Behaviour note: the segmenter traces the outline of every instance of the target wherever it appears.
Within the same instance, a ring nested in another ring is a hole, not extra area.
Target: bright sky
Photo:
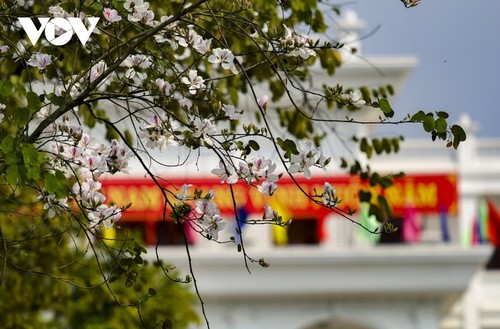
[[[363,54],[412,54],[418,56],[420,64],[413,72],[393,105],[401,113],[413,113],[421,109],[425,111],[444,110],[451,114],[450,122],[457,122],[461,113],[467,112],[479,125],[478,136],[485,137],[500,137],[500,0],[422,0],[419,6],[407,10],[399,0],[360,0],[345,7],[356,11],[368,24],[367,32],[380,25],[380,29],[373,35],[363,41]],[[421,129],[410,129],[412,135],[416,136]],[[426,136],[422,133],[417,136]]]

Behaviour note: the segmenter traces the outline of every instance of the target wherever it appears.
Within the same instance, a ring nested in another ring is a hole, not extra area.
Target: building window
[[[317,219],[298,219],[291,222],[287,229],[287,241],[289,245],[295,245],[299,244],[314,245],[319,244],[320,241],[318,231],[319,233],[319,224]]]
[[[121,221],[119,227],[118,233],[123,239],[124,237],[136,239],[150,246],[160,245],[164,246],[171,245],[184,245],[185,243],[183,229],[185,229],[185,225],[179,225],[170,220],[146,221],[140,221],[129,220],[125,221]],[[190,236],[186,231],[188,243],[192,244]]]
[[[155,222],[156,241],[159,242],[159,245],[185,245],[185,239],[183,229],[184,231],[186,225],[182,224],[178,224],[170,220]]]

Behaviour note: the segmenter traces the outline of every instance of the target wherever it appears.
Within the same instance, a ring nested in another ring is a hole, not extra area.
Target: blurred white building
[[[418,215],[418,240],[404,241],[402,228],[394,243],[373,242],[362,237],[358,226],[334,214],[324,214],[316,208],[306,205],[301,208],[301,200],[289,189],[282,197],[281,210],[295,220],[286,235],[285,242],[280,242],[272,227],[257,225],[243,230],[246,251],[250,257],[263,258],[272,265],[267,269],[245,259],[233,244],[222,245],[194,238],[190,247],[191,264],[209,323],[212,329],[399,329],[403,328],[422,329],[473,329],[500,328],[500,272],[483,270],[493,249],[487,245],[469,245],[470,235],[482,199],[486,197],[500,205],[500,139],[486,140],[474,138],[474,124],[464,115],[461,124],[468,133],[467,141],[456,151],[429,140],[405,140],[399,153],[381,156],[370,160],[371,169],[381,172],[405,171],[410,177],[400,183],[401,190],[394,195],[401,198],[398,225],[405,225],[405,208],[411,206]],[[334,79],[347,87],[393,85],[397,93],[418,61],[411,56],[376,57],[360,56],[359,33],[365,25],[350,11],[338,25],[347,49],[352,46],[357,47],[357,55],[344,54],[344,62]],[[166,230],[155,212],[159,198],[141,177],[129,178],[104,184],[111,199],[125,197],[134,201],[137,211],[134,218],[125,218],[123,224],[143,229],[146,240],[153,244],[157,241],[159,229]],[[209,186],[215,181],[209,170],[218,166],[218,159],[203,157],[197,171],[185,165],[168,178]],[[184,274],[190,273],[184,246],[175,244],[175,233],[161,233],[167,246],[160,247],[158,253],[164,261],[175,264]],[[348,203],[350,180],[323,173],[314,184],[338,179],[339,189]],[[263,202],[257,196],[243,192],[246,204],[251,204],[247,216],[260,216]],[[366,126],[343,125],[334,134],[372,133]],[[330,77],[315,75],[311,87],[319,87]],[[418,205],[418,193],[427,200]],[[313,183],[304,182],[305,186],[313,188]],[[199,328],[207,328],[203,322]]]

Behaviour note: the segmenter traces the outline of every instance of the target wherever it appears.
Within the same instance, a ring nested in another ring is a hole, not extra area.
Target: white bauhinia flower
[[[137,11],[133,13],[128,15],[128,20],[132,22],[139,22],[143,23],[147,25],[152,25],[154,21],[154,12],[150,10],[137,10]],[[137,7],[140,8],[145,8],[143,7]]]
[[[198,214],[202,215],[206,215],[210,217],[212,217],[215,215],[219,215],[220,213],[217,207],[217,205],[208,199],[203,199],[199,200],[195,200],[195,210]]]
[[[292,155],[290,160],[291,164],[288,171],[292,174],[302,172],[307,179],[311,179],[311,174],[310,167],[315,166],[317,162],[321,156],[321,152],[319,148],[315,148],[312,141],[300,142],[297,147],[299,154]]]
[[[225,112],[227,117],[231,120],[237,120],[241,119],[243,112],[243,110],[239,111],[237,111],[235,107],[233,105],[229,105],[223,104],[222,106],[222,110]]]
[[[363,98],[362,94],[360,90],[354,90],[356,91],[351,91],[347,93],[344,93],[340,95],[340,100],[345,103],[351,105],[358,107],[362,106],[366,103]]]
[[[4,117],[3,111],[5,110],[6,106],[5,104],[1,103],[0,104],[0,124],[3,121]]]
[[[194,95],[199,90],[205,89],[204,79],[200,76],[198,74],[197,70],[189,70],[188,75],[188,77],[182,77],[181,82],[189,86],[189,92]]]
[[[106,197],[101,193],[97,191],[90,191],[86,197],[88,205],[93,208],[97,208],[102,205],[103,205],[106,199]]]
[[[13,53],[12,58],[16,61],[23,57],[26,53],[27,51],[26,47],[27,45],[27,40],[26,42],[23,38],[16,43],[16,46]]]
[[[107,22],[112,23],[120,21],[122,18],[118,13],[118,11],[114,9],[109,8],[105,8],[103,11],[103,15]]]
[[[268,105],[269,99],[268,95],[263,95],[262,97],[258,98],[257,99],[257,103],[261,109],[266,110]]]
[[[103,216],[102,224],[105,228],[110,229],[114,227],[114,223],[116,223],[121,217],[121,209],[117,208],[114,204],[113,206],[109,207],[106,208],[101,210],[102,218]]]
[[[125,67],[130,68],[134,67],[141,68],[146,68],[150,67],[152,61],[150,56],[148,56],[141,54],[130,54],[120,65],[121,67]]]
[[[96,229],[103,226],[109,229],[114,227],[114,223],[121,218],[121,210],[115,206],[108,207],[108,206],[103,204],[99,206],[96,210],[92,210],[87,213],[87,218],[88,218],[91,229]]]
[[[211,121],[207,119],[203,119],[205,120],[199,122],[196,126],[195,131],[192,135],[197,138],[202,137],[207,144],[209,145],[213,145],[213,141],[211,136],[217,132],[215,125],[213,125]]]
[[[107,166],[107,170],[111,173],[115,173],[119,171],[126,172],[128,167],[128,159],[133,155],[124,148],[126,147],[121,146],[119,142],[115,138],[111,142],[111,148],[108,155],[106,159]]]
[[[90,83],[93,83],[97,78],[103,74],[107,67],[107,64],[102,60],[92,66],[90,73],[89,79]]]
[[[238,72],[234,64],[234,56],[230,49],[216,48],[212,50],[212,54],[208,57],[208,61],[213,64],[217,66],[220,65],[223,69],[230,70],[233,72],[231,73],[237,74]]]
[[[60,214],[61,212],[69,209],[69,206],[67,202],[68,201],[66,197],[64,198],[56,199],[56,196],[52,194],[53,195],[43,195],[43,194],[38,196],[39,200],[43,199],[44,200],[44,204],[43,208],[48,211],[47,214],[47,218],[51,218],[55,217],[56,214]]]
[[[276,182],[280,179],[281,175],[275,174],[274,173],[277,167],[276,163],[269,159],[268,162],[268,167],[265,174],[265,178],[269,181],[272,182]]]
[[[265,195],[272,196],[276,190],[277,189],[277,185],[275,182],[265,181],[262,184],[257,187],[260,192]]]
[[[52,64],[52,60],[50,55],[43,53],[39,52],[35,52],[28,61],[27,64],[33,67],[37,67],[40,71],[44,71],[47,66]]]
[[[185,108],[191,108],[193,104],[192,100],[183,96],[179,93],[177,93],[174,95],[175,99],[177,99],[180,106],[180,107]]]
[[[309,36],[305,35],[296,34],[293,30],[289,28],[285,25],[283,25],[285,30],[284,36],[280,40],[281,44],[288,52],[288,56],[299,57],[299,56],[305,59],[316,56],[316,52],[310,48],[315,43]]]
[[[171,93],[172,87],[170,83],[161,78],[158,78],[155,80],[155,84],[161,93],[167,96],[169,96]]]
[[[222,217],[218,214],[216,214],[212,216],[204,215],[202,218],[201,224],[203,225],[203,229],[207,239],[212,240],[218,240],[218,235],[220,231],[224,229],[226,223],[222,221]]]
[[[211,38],[208,44],[203,39],[198,33],[191,28],[187,29],[180,29],[178,34],[174,35],[174,39],[177,41],[178,45],[184,48],[191,46],[196,50],[197,47],[200,51],[201,50],[211,43]]]
[[[278,215],[276,211],[271,208],[271,206],[266,204],[264,208],[264,212],[263,217],[264,220],[273,220]]]
[[[263,33],[268,33],[269,29],[269,25],[268,22],[265,22],[261,30]]]
[[[219,167],[211,170],[211,173],[215,175],[220,178],[220,182],[222,183],[226,182],[229,184],[233,184],[237,182],[238,180],[238,176],[235,171],[233,167],[230,165],[227,166],[227,171],[226,169],[223,162],[221,160],[219,163]]]
[[[250,178],[250,170],[248,164],[245,162],[240,161],[238,165],[237,171],[242,178],[248,181],[249,184],[251,182],[247,180]]]
[[[144,127],[142,132],[140,133],[140,137],[146,139],[146,146],[152,148],[157,148],[161,151],[169,147],[179,145],[172,131],[179,128],[179,123],[171,119],[160,118],[158,115],[154,114],[152,119],[153,123]]]
[[[58,4],[54,6],[50,6],[48,10],[48,14],[55,18],[58,17],[66,18],[71,16],[70,15],[70,14],[63,9],[59,4]]]
[[[181,192],[180,193],[176,195],[176,199],[181,200],[179,201],[184,201],[188,200],[189,196],[188,191],[189,193],[189,188],[193,185],[189,184],[183,184],[181,188]]]
[[[91,177],[90,177],[81,182],[75,182],[72,187],[72,191],[78,198],[87,203],[88,203],[89,199],[89,197],[93,194],[91,193],[97,192],[101,189],[102,185],[100,182],[95,180]]]
[[[127,0],[124,4],[124,9],[130,12],[139,11],[144,11],[148,9],[149,7],[149,3],[142,0]]]
[[[258,178],[265,177],[266,177],[266,173],[269,167],[270,161],[261,156],[256,158],[252,159],[250,170],[251,168],[251,173]]]
[[[211,43],[212,39],[204,39],[200,38],[192,45],[193,49],[194,49],[199,53],[204,55],[205,54],[210,51]]]
[[[0,55],[1,53],[5,53],[9,50],[9,46],[4,44],[2,45],[0,45]]]
[[[328,182],[325,182],[323,186],[322,200],[324,205],[327,206],[335,207],[337,205],[338,201],[337,197],[335,196],[336,190],[335,188],[331,186]]]

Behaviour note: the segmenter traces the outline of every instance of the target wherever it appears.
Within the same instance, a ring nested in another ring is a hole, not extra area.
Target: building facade
[[[217,329],[254,329],[389,329],[394,328],[435,329],[469,329],[500,328],[500,273],[482,270],[492,252],[490,244],[476,244],[472,233],[481,203],[484,197],[500,205],[500,139],[482,140],[474,136],[474,125],[465,114],[460,122],[468,134],[467,141],[456,151],[429,140],[409,140],[402,143],[400,152],[369,160],[372,169],[379,172],[405,171],[408,175],[396,183],[392,191],[392,203],[396,205],[394,223],[402,228],[394,235],[368,234],[357,225],[334,213],[324,211],[308,202],[284,179],[274,208],[293,220],[287,231],[278,231],[269,225],[255,225],[242,229],[246,252],[250,257],[263,258],[272,265],[267,269],[249,261],[233,244],[218,244],[188,234],[191,263],[187,261],[186,250],[178,227],[162,222],[162,197],[152,183],[144,179],[141,172],[132,170],[132,175],[107,180],[102,184],[110,200],[128,199],[134,204],[125,214],[121,225],[141,230],[144,238],[152,248],[159,240],[158,256],[166,262],[174,264],[183,274],[191,273],[196,281],[210,327]],[[344,63],[335,76],[338,82],[348,87],[391,85],[398,91],[418,61],[413,56],[378,57],[360,56],[359,32],[364,26],[354,13],[348,13],[339,24],[339,32],[348,47],[356,47],[358,56],[344,53]],[[161,174],[175,185],[189,183],[205,190],[214,189],[221,211],[230,219],[234,217],[232,199],[226,187],[220,185],[209,170],[218,167],[218,160],[201,153],[202,169],[194,162]],[[361,183],[349,177],[335,174],[335,168],[333,173],[316,173],[313,180],[298,180],[309,192],[326,181],[334,183],[345,204],[357,209],[356,192]],[[234,185],[239,208],[248,219],[261,217],[266,199],[242,186]],[[366,126],[338,125],[331,134],[360,134],[371,135],[375,132]],[[319,88],[329,77],[317,74],[309,88]],[[333,141],[326,149],[337,150],[340,146]],[[234,229],[228,229],[225,238],[236,234]],[[369,226],[370,218],[355,217],[357,221],[365,220]]]

